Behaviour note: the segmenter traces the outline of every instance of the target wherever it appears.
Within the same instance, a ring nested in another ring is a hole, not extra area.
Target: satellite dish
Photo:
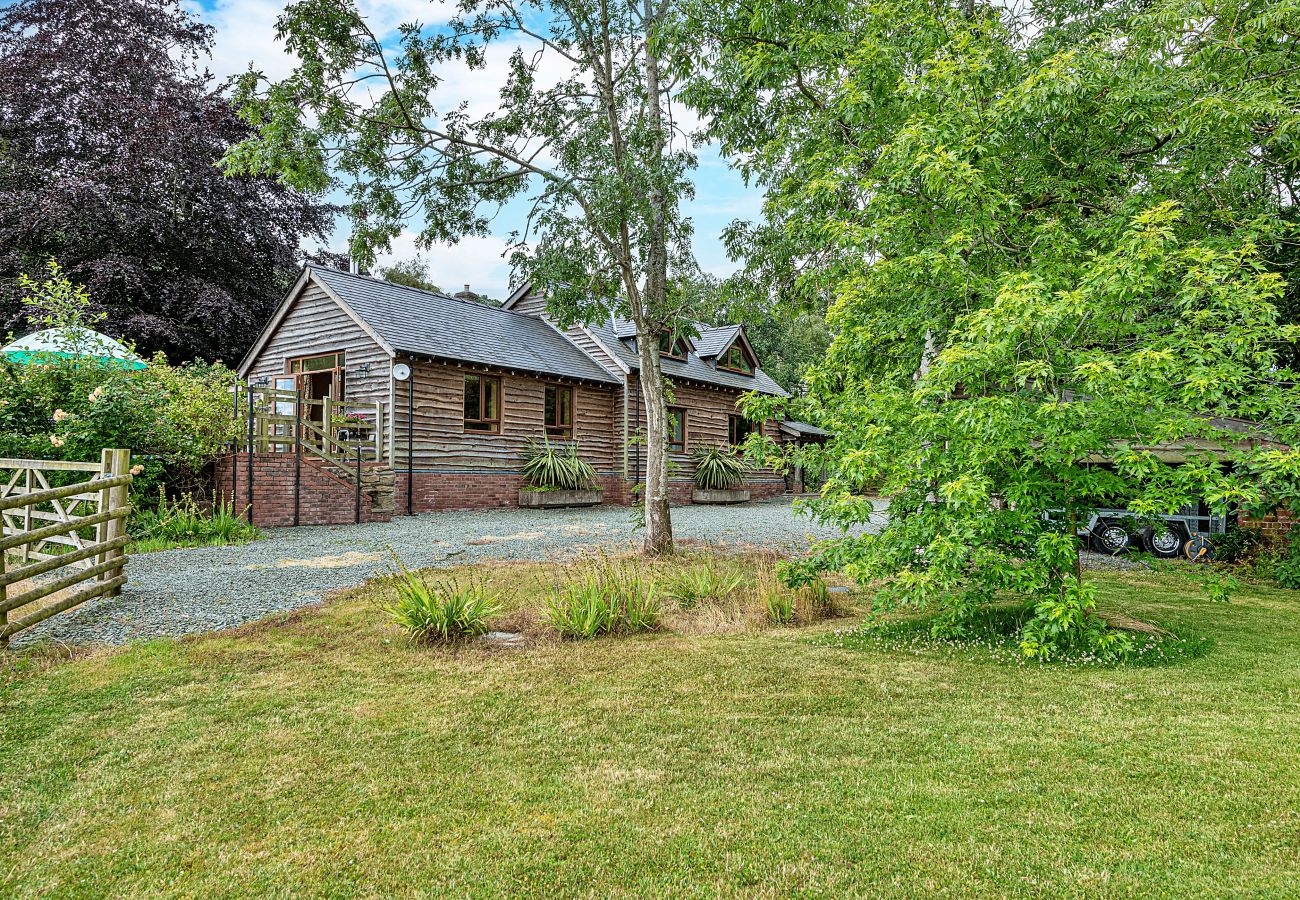
[[[392,367],[392,377],[397,381],[405,382],[411,377],[411,369],[407,364],[399,363]]]

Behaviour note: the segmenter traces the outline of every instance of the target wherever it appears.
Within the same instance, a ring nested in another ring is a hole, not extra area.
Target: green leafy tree
[[[636,325],[641,390],[648,415],[645,551],[666,554],[673,549],[668,505],[666,400],[658,350],[660,333],[681,326],[681,311],[666,289],[671,272],[691,269],[688,222],[679,215],[679,201],[691,192],[685,174],[695,159],[674,135],[669,86],[660,74],[659,35],[668,14],[667,0],[497,0],[459,4],[460,15],[436,27],[405,25],[393,46],[373,32],[352,1],[306,0],[287,7],[277,32],[301,64],[287,80],[267,86],[255,71],[241,80],[237,99],[258,137],[234,148],[225,159],[230,173],[270,173],[306,192],[342,184],[350,195],[353,253],[367,263],[414,217],[426,243],[486,233],[491,216],[507,201],[522,196],[530,200],[527,230],[517,234],[512,262],[547,297],[550,310],[563,324],[623,314]],[[513,39],[521,45],[509,52],[509,73],[496,110],[476,116],[463,104],[436,105],[435,94],[459,62],[461,77],[472,78],[496,46]],[[543,60],[562,70],[556,79]]]
[[[388,266],[378,268],[375,273],[382,279],[391,283],[438,293],[442,293],[442,288],[432,281],[428,264],[422,256],[418,255],[412,258],[397,261]]]
[[[837,474],[816,512],[841,525],[865,521],[872,510],[862,491],[877,486],[889,499],[889,519],[880,534],[831,543],[810,566],[843,566],[865,581],[880,580],[882,601],[940,610],[938,629],[959,634],[977,609],[1008,598],[1028,599],[1032,612],[1020,633],[1024,652],[1046,657],[1072,646],[1118,656],[1126,640],[1105,626],[1078,565],[1075,526],[1090,508],[1125,503],[1144,516],[1172,512],[1185,502],[1267,504],[1295,477],[1296,454],[1261,441],[1266,435],[1291,443],[1298,405],[1284,362],[1297,333],[1277,318],[1283,280],[1267,266],[1295,244],[1283,210],[1292,204],[1300,148],[1300,49],[1293,38],[1300,7],[1294,0],[1004,4],[910,0],[751,3],[738,0],[695,0],[678,34],[689,100],[710,118],[712,132],[768,192],[763,224],[733,228],[730,239],[746,250],[751,275],[834,296],[828,318],[835,340],[810,382],[836,428]]]

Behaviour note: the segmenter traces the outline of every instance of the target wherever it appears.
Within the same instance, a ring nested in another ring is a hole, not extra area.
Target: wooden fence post
[[[100,477],[108,478],[113,476],[113,450],[106,448],[101,450]],[[110,510],[112,501],[111,489],[105,488],[99,492],[98,512],[106,512]],[[111,521],[106,521],[96,526],[96,543],[103,543],[110,540]],[[107,551],[96,558],[96,564],[107,562],[109,555]],[[100,576],[99,580],[104,581],[109,580],[110,576],[105,573]]]
[[[111,476],[129,475],[131,466],[131,451],[127,449],[115,449],[103,451],[111,454]],[[109,510],[125,507],[129,504],[130,489],[129,483],[112,487],[109,492]],[[125,517],[111,518],[107,523],[107,539],[112,540],[125,536],[127,529],[127,521]],[[123,546],[109,551],[112,559],[122,563],[106,572],[111,581],[123,575],[123,567],[126,551]],[[110,592],[109,596],[120,596],[121,588],[117,587]]]
[[[6,572],[6,563],[7,551],[0,550],[0,651],[7,650],[9,643],[9,638],[5,632],[8,621],[8,611],[6,607],[7,593],[8,588],[4,581],[4,576]]]

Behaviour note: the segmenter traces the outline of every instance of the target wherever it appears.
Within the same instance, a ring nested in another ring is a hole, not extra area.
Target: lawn
[[[853,624],[848,618],[795,629],[734,622],[573,644],[540,638],[523,650],[412,648],[383,616],[383,588],[357,590],[316,609],[208,638],[150,643],[58,663],[53,652],[16,654],[1,674],[0,892],[6,896],[259,895],[827,896],[952,894],[962,896],[1300,896],[1300,593],[1247,588],[1229,604],[1210,604],[1179,578],[1109,575],[1102,582],[1106,607],[1214,641],[1209,653],[1172,666],[1124,669],[1010,666],[980,653],[828,646],[827,633]],[[529,630],[536,590],[555,570],[520,564],[494,574],[518,593],[504,620]]]

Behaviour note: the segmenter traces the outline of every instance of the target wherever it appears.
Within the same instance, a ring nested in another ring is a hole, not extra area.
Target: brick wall
[[[1282,537],[1299,521],[1289,510],[1283,509],[1274,513],[1258,518],[1252,518],[1244,513],[1240,514],[1239,521],[1242,527],[1259,529],[1265,536],[1271,539],[1277,539]]]
[[[507,508],[516,506],[523,480],[520,474],[507,472],[416,472],[413,479],[413,509],[418,513],[457,509]],[[254,454],[252,509],[254,524],[264,528],[294,525],[295,457],[287,453]],[[355,487],[332,474],[317,462],[305,457],[302,462],[300,490],[298,497],[298,523],[302,525],[341,525],[355,522]],[[220,458],[214,465],[214,491],[219,500],[230,501],[232,484],[231,461],[237,466],[234,505],[242,510],[249,506],[248,453]],[[637,497],[632,485],[617,475],[600,476],[604,503],[627,506]],[[783,480],[762,479],[747,483],[752,499],[768,499],[785,493]],[[676,506],[689,505],[694,484],[691,480],[680,479],[670,482],[670,503]],[[393,513],[373,509],[371,498],[363,492],[361,506],[362,522],[389,521]],[[406,514],[406,472],[397,471],[394,502],[396,514]]]
[[[522,476],[514,473],[476,472],[452,472],[444,473],[415,471],[412,493],[413,508],[416,513],[446,510],[514,507],[518,502],[518,492],[524,482]],[[636,497],[632,484],[615,475],[600,476],[603,503],[629,506]],[[767,499],[785,494],[784,480],[761,479],[748,483],[752,499]],[[694,483],[683,479],[670,482],[670,504],[675,506],[690,505]],[[395,507],[399,514],[405,514],[407,508],[406,472],[397,471]]]
[[[259,527],[290,526],[294,524],[295,489],[295,462],[293,453],[258,453],[253,459],[252,521]],[[300,490],[298,496],[298,525],[329,525],[350,524],[355,521],[355,487],[331,474],[310,458],[302,460]],[[230,501],[232,485],[231,463],[236,465],[234,506],[245,511],[249,504],[248,453],[219,458],[214,466],[214,494],[221,500]],[[363,492],[361,499],[361,521],[366,522],[391,520],[391,512],[373,510],[371,499]]]

